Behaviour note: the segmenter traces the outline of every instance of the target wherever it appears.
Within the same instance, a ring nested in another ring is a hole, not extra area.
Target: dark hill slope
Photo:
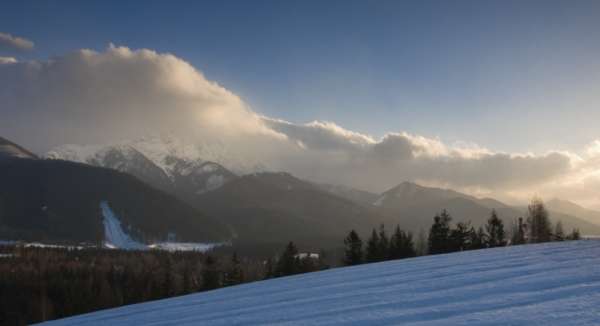
[[[278,243],[292,241],[314,245],[339,244],[350,229],[365,233],[383,220],[375,211],[346,199],[341,198],[324,191],[312,184],[296,178],[286,173],[261,173],[244,176],[233,180],[216,190],[202,195],[196,204],[213,216],[217,216],[237,231],[240,241],[245,241]]]
[[[106,200],[130,233],[139,240],[148,240],[165,239],[170,232],[176,234],[178,240],[195,241],[221,241],[230,238],[230,232],[225,225],[204,215],[173,197],[151,187],[132,176],[113,170],[59,160],[15,159],[0,160],[0,232],[0,239],[40,240],[74,242],[95,242],[103,239],[103,226],[99,205],[101,201]]]

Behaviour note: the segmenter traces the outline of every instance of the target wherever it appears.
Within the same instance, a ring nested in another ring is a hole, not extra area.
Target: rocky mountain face
[[[193,146],[185,144],[172,137],[157,137],[155,138],[146,138],[115,145],[101,146],[77,145],[63,145],[48,152],[46,156],[51,159],[58,159],[84,163],[95,166],[109,168],[130,174],[159,189],[176,195],[188,201],[193,201],[195,197],[209,191],[215,190],[236,176],[222,165],[203,159],[201,150]]]

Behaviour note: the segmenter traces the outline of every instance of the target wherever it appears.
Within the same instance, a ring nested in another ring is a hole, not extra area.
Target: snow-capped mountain
[[[64,145],[54,149],[47,153],[47,158],[73,161],[114,169],[131,174],[157,188],[188,198],[216,189],[235,177],[234,173],[220,164],[205,158],[207,156],[216,157],[217,150],[210,150],[206,147],[189,145],[172,136],[162,136],[158,137],[148,137],[118,144],[101,146],[95,145]]]

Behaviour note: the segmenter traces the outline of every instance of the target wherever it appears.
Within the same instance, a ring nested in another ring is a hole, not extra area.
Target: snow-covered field
[[[343,268],[253,283],[185,296],[97,312],[47,323],[51,325],[306,325],[544,325],[600,325],[600,240],[580,241],[509,247],[424,257]]]

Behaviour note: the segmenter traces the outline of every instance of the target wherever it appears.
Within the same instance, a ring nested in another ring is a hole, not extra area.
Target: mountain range
[[[3,183],[0,201],[18,213],[11,218],[6,215],[7,209],[0,205],[0,223],[5,231],[2,236],[26,234],[16,221],[22,220],[35,227],[34,236],[83,241],[102,238],[101,220],[98,216],[98,202],[107,199],[116,212],[123,212],[123,222],[139,237],[164,238],[167,232],[174,232],[183,239],[222,241],[228,238],[247,245],[266,244],[278,245],[291,240],[301,244],[317,247],[339,246],[344,235],[353,228],[365,236],[381,223],[391,227],[397,224],[414,233],[429,230],[434,215],[445,209],[452,215],[454,221],[471,221],[475,227],[484,224],[493,208],[509,228],[514,219],[526,215],[526,208],[507,205],[492,198],[479,198],[448,189],[426,187],[410,182],[404,182],[393,188],[378,194],[339,185],[319,184],[300,179],[284,172],[263,172],[247,173],[233,172],[224,166],[236,165],[224,159],[213,161],[204,158],[205,150],[187,145],[171,137],[143,139],[106,146],[64,145],[47,153],[47,159],[41,159],[19,146],[4,140],[0,145],[0,155],[12,154],[11,164],[4,163],[0,171],[10,183]],[[552,200],[547,203],[553,221],[562,221],[566,231],[576,227],[586,234],[600,234],[600,214],[566,201]],[[72,227],[74,232],[45,231],[66,223],[65,231]],[[86,233],[73,236],[75,229],[83,229],[82,221],[87,221]],[[7,200],[18,202],[23,201],[19,209],[6,204]],[[50,207],[43,215],[39,211],[39,207]],[[31,194],[44,193],[40,200]],[[79,220],[73,217],[61,220],[62,216],[76,216]]]
[[[106,201],[119,216],[120,222],[129,233],[139,240],[145,242],[166,240],[172,238],[183,241],[210,242],[229,241],[232,237],[232,232],[225,224],[202,213],[175,197],[148,185],[134,176],[111,169],[96,167],[90,165],[60,160],[39,159],[21,147],[4,141],[0,154],[0,230],[0,239],[12,240],[101,243],[104,239],[104,230],[100,204]]]

